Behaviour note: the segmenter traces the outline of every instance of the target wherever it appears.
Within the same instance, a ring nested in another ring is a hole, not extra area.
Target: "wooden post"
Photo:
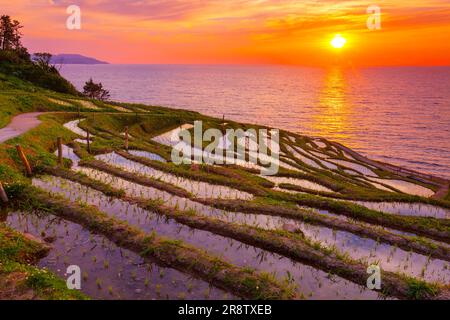
[[[250,150],[249,146],[250,142],[250,139],[246,134],[245,139],[245,146],[244,161],[250,161]]]
[[[267,143],[268,141],[267,145],[268,151],[268,153],[270,149],[270,153],[272,156],[272,131],[270,130],[273,130],[269,128],[267,132]]]
[[[226,148],[226,140],[225,138],[226,134],[225,127],[225,116],[223,113],[222,129],[223,145],[222,147],[224,151]]]
[[[90,142],[90,134],[88,129],[87,132],[87,149],[88,153],[91,153]]]
[[[78,104],[77,108],[78,112],[78,118],[81,118],[80,111],[80,107]]]
[[[9,202],[8,201],[8,198],[6,193],[1,182],[0,183],[0,200],[4,202],[5,203]]]
[[[63,156],[62,143],[62,139],[63,138],[59,137],[57,139],[58,156],[58,163],[61,167],[63,164]]]
[[[129,142],[129,129],[127,125],[125,128],[125,148],[128,152]]]
[[[28,176],[31,176],[32,174],[32,170],[30,165],[23,150],[19,144],[18,145],[17,143],[16,148],[18,152],[19,156],[21,159],[24,165]]]

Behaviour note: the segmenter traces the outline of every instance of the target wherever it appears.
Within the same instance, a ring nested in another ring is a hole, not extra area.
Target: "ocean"
[[[357,69],[342,69],[338,68],[324,69],[287,66],[189,65],[112,65],[63,65],[60,72],[80,90],[89,78],[102,83],[111,93],[111,100],[141,103],[193,110],[209,115],[249,123],[256,123],[311,136],[318,136],[339,142],[373,159],[387,162],[423,172],[450,178],[450,67],[384,67]]]

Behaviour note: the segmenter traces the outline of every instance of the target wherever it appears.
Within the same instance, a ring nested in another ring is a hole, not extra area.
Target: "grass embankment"
[[[60,96],[57,93],[37,87],[27,82],[22,81],[16,78],[0,73],[0,128],[1,128],[8,124],[13,116],[20,113],[40,111],[76,111],[75,107],[70,108],[53,103],[47,98],[50,96]]]
[[[321,214],[279,204],[275,205],[269,203],[261,202],[259,199],[254,202],[235,200],[221,200],[199,199],[198,201],[206,205],[212,206],[220,209],[237,212],[277,216],[291,219],[303,221],[307,223],[324,226],[332,229],[345,231],[398,247],[408,251],[412,251],[436,258],[450,261],[450,251],[447,247],[420,237],[400,235],[390,232],[376,226],[371,227],[354,221],[347,221]]]
[[[17,300],[44,299],[48,300],[75,299],[86,299],[86,296],[75,290],[68,290],[65,282],[46,270],[39,269],[31,265],[47,254],[50,249],[49,246],[28,235],[23,235],[8,228],[0,223],[0,299]]]
[[[181,241],[160,237],[155,233],[147,234],[136,228],[131,227],[125,222],[114,219],[99,211],[95,207],[68,203],[64,198],[51,197],[35,188],[29,186],[23,201],[18,205],[26,207],[44,207],[54,215],[82,225],[92,232],[101,234],[121,247],[131,250],[161,265],[170,267],[204,280],[217,287],[225,290],[246,299],[290,299],[295,298],[295,293],[290,285],[277,282],[271,275],[264,273],[258,273],[252,270],[237,267],[194,247],[185,244]]]
[[[320,209],[327,210],[331,212],[349,217],[353,219],[362,221],[409,232],[439,240],[446,241],[450,241],[450,219],[440,219],[429,217],[404,216],[385,213],[369,209],[359,205],[343,201],[336,201],[332,199],[311,195],[302,195],[304,194],[293,195],[280,192],[271,192],[270,198],[281,201],[292,202],[304,206]]]
[[[47,88],[37,86],[30,82],[19,79],[1,72],[1,63],[0,66],[0,128],[4,127],[10,122],[12,117],[20,113],[33,112],[48,112],[52,111],[59,112],[79,112],[88,111],[93,113],[100,112],[118,112],[111,104],[107,104],[102,102],[88,99],[69,92],[57,92]]]
[[[87,121],[81,123],[81,127],[100,132],[108,132],[108,142],[101,139],[96,140],[91,147],[93,155],[107,152],[116,151],[126,158],[141,163],[159,170],[196,180],[229,186],[256,195],[265,195],[275,184],[257,175],[257,170],[231,165],[219,167],[215,167],[204,165],[184,165],[176,166],[170,163],[163,163],[132,155],[123,151],[123,136],[117,132],[124,132],[124,125],[129,125],[130,131],[138,132],[140,138],[145,136],[146,140],[130,138],[130,149],[142,150],[155,153],[166,159],[170,159],[170,148],[153,142],[149,139],[157,132],[161,132],[157,127],[148,133],[143,133],[141,126],[152,119],[155,112],[167,131],[174,127],[163,120],[167,117],[172,117],[171,112],[158,110],[149,114],[144,118],[135,116],[134,120],[122,115],[119,119],[112,120],[119,117],[106,117],[110,120],[103,119],[99,122],[107,127],[102,129],[97,124],[97,118],[88,118]],[[431,199],[399,193],[386,192],[379,190],[368,184],[355,179],[350,175],[345,176],[340,175],[338,181],[336,175],[324,170],[317,170],[307,174],[292,171],[281,168],[279,176],[306,179],[321,184],[339,192],[332,194],[314,191],[289,184],[281,184],[280,187],[303,192],[314,195],[318,195],[332,199],[371,201],[405,202],[412,203],[425,203],[450,208],[450,203],[441,200]],[[177,115],[175,123],[179,124],[189,122],[192,115],[188,114],[188,120],[180,122]],[[204,121],[211,121],[209,118]],[[109,134],[115,131],[115,134]]]
[[[56,115],[48,115],[40,116],[43,122],[36,128],[18,137],[12,139],[0,144],[0,181],[2,181],[7,189],[11,186],[30,183],[24,174],[24,169],[15,147],[16,144],[20,144],[27,156],[33,168],[33,172],[38,172],[45,166],[52,166],[56,164],[56,156],[50,153],[51,150],[55,150],[56,146],[56,139],[58,136],[62,137],[64,142],[70,141],[77,136],[61,126],[60,121],[72,119],[75,115],[71,114],[64,115],[60,114]]]
[[[74,100],[80,100],[85,98],[75,97],[69,94],[60,93],[36,86],[29,82],[21,80],[15,77],[0,73],[0,128],[6,126],[10,121],[13,116],[21,113],[32,112],[45,112],[49,111],[66,112],[77,112],[79,106],[81,111],[88,110]]]

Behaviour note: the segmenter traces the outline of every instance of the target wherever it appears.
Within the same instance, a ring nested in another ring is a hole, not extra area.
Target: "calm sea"
[[[373,68],[350,70],[275,66],[171,65],[64,65],[60,72],[80,89],[90,77],[103,83],[115,101],[126,101],[194,110],[206,114],[246,122],[258,123],[312,136],[321,136],[344,144],[370,157],[424,172],[436,174],[450,178],[450,67],[429,67]]]

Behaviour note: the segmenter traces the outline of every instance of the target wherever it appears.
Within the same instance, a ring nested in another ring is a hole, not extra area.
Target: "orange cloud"
[[[31,51],[50,51],[56,53],[79,53],[92,56],[115,63],[276,63],[323,66],[334,63],[353,65],[450,65],[450,47],[448,37],[450,26],[450,3],[446,0],[381,0],[377,3],[382,9],[382,30],[369,31],[366,26],[367,15],[366,10],[371,2],[359,0],[336,1],[332,0],[209,0],[77,0],[0,0],[0,12],[12,15],[24,24],[24,41]],[[69,31],[65,27],[67,6],[74,3],[80,6],[82,11],[82,30]],[[337,33],[345,34],[349,41],[344,50],[337,52],[328,45],[330,38]]]

